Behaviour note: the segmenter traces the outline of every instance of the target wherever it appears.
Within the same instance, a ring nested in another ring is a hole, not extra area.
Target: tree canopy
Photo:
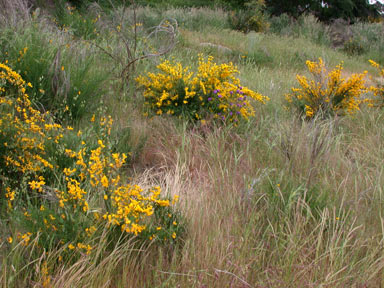
[[[376,17],[380,15],[379,12],[383,10],[384,5],[379,2],[373,5],[367,0],[287,0],[283,1],[277,0],[266,0],[266,10],[272,15],[280,15],[284,13],[288,14],[294,17],[297,17],[304,13],[314,13],[321,21],[330,21],[334,19],[341,18],[352,21],[356,19],[366,19],[369,17]]]

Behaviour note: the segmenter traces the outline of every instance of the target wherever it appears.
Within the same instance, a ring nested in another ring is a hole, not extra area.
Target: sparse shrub
[[[367,72],[359,74],[353,74],[349,79],[345,80],[341,75],[343,62],[334,69],[328,73],[323,61],[320,57],[318,62],[307,61],[306,64],[314,80],[308,80],[304,75],[297,75],[297,80],[300,86],[299,88],[292,88],[292,92],[286,95],[286,100],[299,111],[300,116],[304,116],[308,119],[320,114],[322,117],[331,116],[335,114],[350,114],[358,110],[362,102],[361,95],[366,91],[364,78]]]
[[[357,22],[356,24],[350,25],[348,29],[351,30],[353,37],[352,41],[357,43],[352,43],[356,46],[358,46],[362,54],[366,55],[365,59],[373,59],[376,61],[381,62],[384,60],[384,56],[382,48],[384,45],[384,34],[383,23],[377,23]]]
[[[145,88],[144,95],[147,107],[159,115],[166,114],[185,117],[189,119],[199,120],[203,120],[211,118],[217,118],[227,122],[237,122],[241,119],[247,119],[255,113],[250,101],[254,100],[265,103],[269,98],[240,85],[240,81],[236,76],[238,70],[232,63],[219,65],[214,62],[212,55],[206,60],[200,55],[198,71],[195,73],[189,71],[189,67],[183,68],[180,63],[173,63],[165,61],[156,67],[161,71],[157,73],[148,73],[147,76],[140,76],[136,80],[141,86]]]
[[[270,18],[269,23],[270,21],[270,27],[269,31],[276,34],[285,35],[289,34],[289,27],[292,26],[293,18],[292,18],[287,14],[285,13],[278,16],[274,16]]]
[[[107,231],[112,244],[123,233],[135,235],[139,238],[175,243],[177,237],[184,231],[179,222],[178,216],[174,214],[172,205],[177,199],[160,199],[161,188],[157,187],[145,190],[138,186],[126,182],[122,168],[127,158],[127,154],[111,151],[110,135],[113,121],[110,116],[101,118],[99,123],[94,123],[95,128],[94,133],[75,132],[72,127],[65,128],[53,121],[49,112],[43,113],[34,109],[26,90],[33,85],[25,82],[15,71],[0,63],[0,137],[2,141],[0,145],[0,166],[1,192],[0,211],[6,214],[14,232],[9,238],[28,247],[31,239],[38,239],[37,247],[48,250],[53,247],[64,247],[66,252],[76,250],[78,256],[91,253],[99,236]],[[63,141],[69,135],[77,141]],[[71,147],[68,143],[72,143],[75,147]],[[90,121],[96,122],[94,118]]]
[[[370,102],[369,106],[376,107],[384,107],[384,67],[380,66],[379,64],[372,60],[370,60],[371,65],[377,69],[381,78],[381,82],[377,83],[376,82],[377,86],[372,86],[369,88],[374,94],[374,98],[368,101]]]
[[[286,36],[299,37],[305,38],[314,42],[320,45],[330,45],[331,39],[330,31],[329,27],[319,21],[314,15],[310,14],[305,14],[301,15],[298,19],[295,19],[286,14],[283,14],[279,16],[275,16],[270,19],[270,27],[269,31],[273,33]]]
[[[366,52],[366,51],[360,40],[357,38],[356,37],[352,38],[344,43],[343,50],[346,54],[353,56],[354,55],[360,55]]]
[[[247,9],[241,9],[236,11],[229,15],[229,21],[230,25],[233,29],[241,31],[245,33],[252,31],[258,32],[262,32],[267,30],[269,26],[267,19],[267,17],[263,14],[264,0],[254,0],[245,4]]]
[[[97,23],[100,19],[100,15],[92,15],[92,13],[82,13],[74,7],[70,6],[66,6],[66,8],[57,10],[56,17],[56,23],[59,27],[65,31],[69,31],[71,33],[76,37],[81,38],[86,40],[95,39],[99,33],[97,27]]]
[[[331,41],[330,30],[328,26],[320,22],[320,20],[311,14],[304,14],[299,17],[297,25],[296,32],[298,37],[304,37],[320,45],[330,45]]]

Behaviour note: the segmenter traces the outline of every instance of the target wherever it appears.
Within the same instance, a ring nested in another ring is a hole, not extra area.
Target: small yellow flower
[[[39,189],[40,191],[43,184],[44,186],[45,182],[46,181],[32,181],[27,183],[31,186],[29,187],[34,190],[35,189]]]
[[[177,203],[179,199],[179,195],[174,195],[172,202],[172,204],[173,204]]]
[[[101,180],[101,183],[103,187],[107,188],[109,184],[108,178],[104,175]]]
[[[13,242],[13,238],[12,237],[8,237],[7,240],[10,244]]]

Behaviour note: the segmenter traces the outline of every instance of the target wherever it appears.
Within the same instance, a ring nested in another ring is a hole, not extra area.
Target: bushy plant
[[[320,57],[318,62],[307,61],[306,64],[313,78],[312,80],[308,80],[306,76],[301,75],[297,75],[297,80],[299,83],[300,87],[292,89],[291,93],[286,95],[286,99],[292,106],[296,108],[300,115],[309,119],[319,114],[324,117],[339,114],[352,113],[360,109],[360,105],[363,101],[360,96],[366,91],[364,79],[366,72],[359,74],[353,74],[350,78],[346,79],[342,78],[343,63],[341,63],[334,69],[328,73],[323,61]]]
[[[330,35],[329,31],[329,27],[319,21],[314,15],[310,14],[304,14],[296,19],[286,14],[282,14],[278,16],[271,17],[270,21],[270,27],[269,31],[276,34],[288,36],[298,37],[305,38],[316,43],[320,45],[330,45],[331,43]]]
[[[270,24],[270,28],[269,30],[270,32],[278,34],[283,35],[289,34],[289,29],[294,21],[294,19],[287,14],[285,13],[278,16],[274,16],[269,19]]]
[[[376,86],[372,86],[369,88],[374,94],[374,98],[368,101],[370,102],[369,106],[378,107],[384,107],[384,67],[372,60],[369,60],[372,66],[376,68],[377,69],[380,76],[380,80],[376,82],[378,82]]]
[[[100,14],[92,15],[95,13],[81,13],[81,11],[75,7],[66,5],[61,9],[57,9],[55,20],[56,24],[62,29],[66,31],[70,31],[75,37],[81,38],[86,40],[95,39],[98,33],[97,23],[100,19]]]
[[[251,103],[252,99],[264,104],[269,98],[240,85],[240,80],[235,76],[238,72],[237,68],[231,63],[227,64],[216,64],[210,55],[206,61],[200,54],[198,69],[196,73],[189,71],[189,67],[183,68],[181,63],[173,63],[165,61],[157,66],[158,73],[149,73],[145,76],[141,76],[136,79],[140,86],[145,87],[144,95],[147,107],[158,115],[165,114],[185,117],[189,119],[199,120],[203,120],[211,118],[221,119],[227,122],[237,122],[241,119],[247,119],[255,113]]]
[[[94,49],[88,47],[81,51],[79,47],[70,43],[68,38],[62,35],[57,40],[57,35],[48,30],[42,23],[35,22],[27,27],[19,27],[13,30],[4,29],[0,33],[0,42],[3,52],[0,56],[0,61],[9,63],[21,76],[24,80],[33,84],[29,94],[30,98],[40,106],[42,111],[49,111],[59,120],[69,119],[78,120],[98,105],[102,94],[102,84],[106,77],[95,66],[96,60],[101,61],[100,54],[96,53]]]
[[[349,55],[353,56],[354,55],[360,55],[366,52],[366,51],[362,43],[361,44],[361,40],[356,37],[352,38],[343,44],[343,51]]]
[[[34,237],[38,242],[37,248],[49,249],[53,247],[63,247],[68,251],[75,250],[80,253],[90,254],[99,236],[106,231],[112,240],[122,233],[131,234],[143,239],[166,240],[174,241],[183,230],[172,206],[177,199],[160,199],[161,188],[157,187],[145,190],[138,186],[126,182],[122,168],[127,158],[126,154],[111,151],[110,136],[113,122],[111,117],[102,117],[99,122],[94,124],[96,128],[93,134],[76,131],[71,127],[65,128],[54,122],[48,111],[43,113],[35,109],[26,91],[32,85],[26,82],[14,71],[4,64],[0,64],[0,157],[1,200],[0,210],[14,226],[8,242],[20,243],[27,246]],[[76,138],[75,142],[64,141],[69,137]],[[90,121],[96,122],[94,118]]]
[[[228,19],[230,25],[233,29],[241,31],[245,33],[252,31],[258,32],[262,32],[267,30],[269,26],[267,19],[263,12],[264,5],[264,0],[254,0],[245,4],[245,9],[239,9],[235,11],[230,14]]]
[[[353,36],[352,44],[360,50],[361,54],[366,54],[368,59],[373,59],[380,62],[384,60],[384,56],[382,52],[382,48],[384,44],[384,34],[383,23],[376,23],[358,22],[349,26]]]

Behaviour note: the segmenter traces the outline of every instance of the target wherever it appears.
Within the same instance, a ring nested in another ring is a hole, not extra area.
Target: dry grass
[[[15,26],[22,20],[27,20],[31,18],[30,14],[31,6],[31,1],[25,0],[0,0],[0,23],[9,25],[10,26]]]

